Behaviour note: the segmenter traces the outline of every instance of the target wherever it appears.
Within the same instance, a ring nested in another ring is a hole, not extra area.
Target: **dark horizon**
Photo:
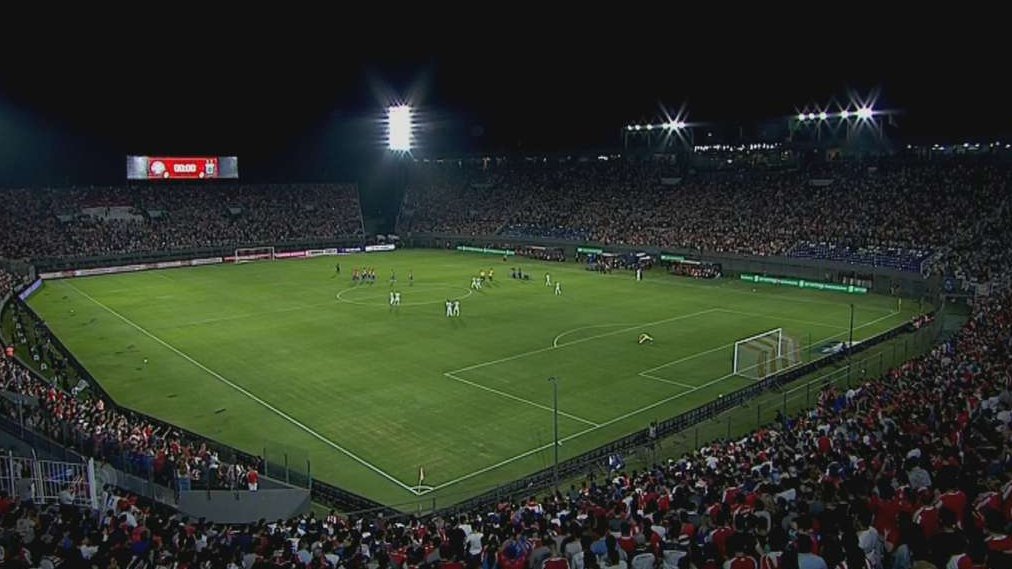
[[[327,48],[320,38],[265,48],[228,47],[226,39],[170,47],[164,54],[112,49],[109,53],[70,52],[60,61],[9,60],[0,71],[0,185],[122,183],[125,154],[238,155],[241,179],[252,181],[358,179],[385,156],[380,119],[387,103],[409,99],[423,120],[418,156],[478,153],[553,152],[620,147],[620,130],[625,124],[661,119],[663,106],[676,112],[684,103],[690,121],[722,138],[753,137],[762,123],[785,121],[799,109],[855,93],[864,96],[878,89],[877,109],[897,110],[895,132],[904,141],[956,143],[1008,140],[1012,125],[1004,106],[1009,88],[995,72],[1000,49],[978,44],[965,53],[930,44],[927,39],[877,42],[870,37],[844,44],[830,31],[824,44],[808,47],[804,38],[778,37],[689,40],[673,46],[662,37],[643,42],[580,40],[504,45],[489,39],[476,48],[465,40],[458,49],[398,50],[396,45],[368,52]]]

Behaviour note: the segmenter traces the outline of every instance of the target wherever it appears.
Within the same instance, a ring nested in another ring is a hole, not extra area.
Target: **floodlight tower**
[[[671,119],[657,123],[631,124],[622,128],[621,133],[624,147],[628,148],[631,142],[642,140],[646,141],[646,146],[652,148],[659,144],[664,148],[673,147],[677,148],[684,147],[691,151],[694,147],[694,134],[691,125],[681,119]]]
[[[413,136],[413,110],[411,106],[404,104],[387,107],[387,146],[390,151],[408,153],[412,150]]]

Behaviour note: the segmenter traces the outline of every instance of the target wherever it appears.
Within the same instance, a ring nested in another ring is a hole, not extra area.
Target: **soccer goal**
[[[235,250],[235,264],[265,260],[275,261],[275,247],[255,247],[253,248],[239,248]]]
[[[759,380],[800,363],[800,350],[797,342],[784,333],[782,328],[778,328],[737,341],[734,346],[734,355],[733,374]]]

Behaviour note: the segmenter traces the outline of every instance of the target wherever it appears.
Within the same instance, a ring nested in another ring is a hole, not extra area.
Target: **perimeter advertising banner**
[[[811,289],[850,293],[851,294],[864,294],[868,293],[868,288],[854,285],[847,285],[809,281],[801,279],[770,277],[752,274],[741,274],[739,279],[751,282],[779,285]]]
[[[234,179],[238,178],[237,156],[170,157],[157,156],[127,156],[127,180],[193,180],[216,179]]]

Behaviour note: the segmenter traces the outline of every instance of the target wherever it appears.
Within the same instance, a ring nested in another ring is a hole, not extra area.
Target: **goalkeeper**
[[[645,333],[641,333],[638,338],[638,344],[652,343],[654,340],[651,336]]]

